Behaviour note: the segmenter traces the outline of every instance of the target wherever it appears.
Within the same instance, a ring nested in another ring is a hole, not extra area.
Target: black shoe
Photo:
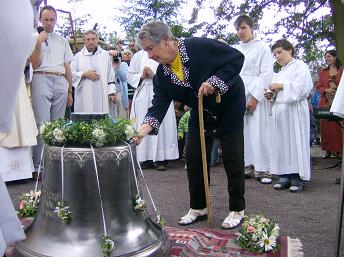
[[[286,189],[290,187],[290,183],[288,182],[279,182],[275,184],[274,185],[274,189],[277,190],[282,190]]]
[[[157,165],[156,169],[159,171],[163,171],[167,170],[166,166],[164,165]]]
[[[142,170],[143,169],[154,169],[155,167],[154,163],[151,161],[146,161],[144,163],[143,161],[140,165]]]
[[[331,152],[327,151],[323,157],[321,158],[326,159],[331,158]]]

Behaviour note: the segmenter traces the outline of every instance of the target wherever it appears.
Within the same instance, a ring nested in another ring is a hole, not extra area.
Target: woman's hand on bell
[[[153,130],[153,128],[148,124],[143,124],[137,131],[137,135],[131,138],[132,142],[136,145],[139,145],[142,141],[143,138]]]

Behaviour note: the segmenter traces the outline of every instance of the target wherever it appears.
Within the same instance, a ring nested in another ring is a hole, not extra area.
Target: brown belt
[[[60,72],[56,72],[42,71],[34,71],[35,74],[41,74],[55,76],[64,76],[64,74]]]

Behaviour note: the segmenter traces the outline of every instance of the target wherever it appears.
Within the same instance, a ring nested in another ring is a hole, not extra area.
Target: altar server
[[[253,36],[253,29],[254,25],[252,19],[245,15],[241,15],[236,20],[234,24],[241,42],[237,49],[244,54],[245,60],[240,75],[244,81],[246,101],[246,113],[244,117],[244,153],[246,170],[245,174],[249,175],[251,170],[255,172],[255,176],[262,184],[267,184],[272,183],[269,164],[270,160],[269,137],[268,123],[270,118],[268,110],[269,106],[267,101],[264,97],[264,89],[267,88],[271,81],[273,70],[273,60],[270,48],[261,40]]]
[[[272,126],[270,135],[271,139],[271,165],[270,169],[271,173],[279,176],[279,181],[274,185],[274,189],[280,190],[289,188],[289,192],[298,192],[304,189],[304,182],[310,180],[310,146],[309,142],[310,132],[310,125],[309,108],[307,99],[312,88],[313,84],[308,66],[303,62],[294,58],[294,48],[292,44],[285,39],[281,39],[272,45],[272,50],[278,64],[282,66],[281,70],[273,75],[272,82],[268,89],[276,94],[272,108]],[[265,97],[271,101],[272,97],[271,92],[266,91]]]
[[[159,64],[155,61],[149,58],[147,52],[140,50],[132,58],[128,72],[128,83],[136,89],[134,94],[130,118],[134,120],[137,129],[143,122],[148,109],[152,106],[152,100],[154,95],[153,88],[153,78],[156,72],[156,70]],[[157,162],[157,170],[166,170],[166,161],[171,160],[178,159],[179,155],[178,149],[176,120],[173,103],[171,102],[168,107],[164,120],[161,124],[159,132],[157,136],[147,136],[137,148],[137,158],[140,162],[149,161]]]

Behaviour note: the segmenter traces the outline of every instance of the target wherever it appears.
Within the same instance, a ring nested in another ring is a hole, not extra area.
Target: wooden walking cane
[[[200,138],[201,144],[202,161],[204,183],[206,199],[207,210],[208,222],[208,226],[211,227],[212,223],[212,215],[211,206],[210,195],[209,184],[207,167],[206,152],[205,139],[204,130],[203,109],[203,96],[200,96],[198,100],[199,123]],[[220,103],[221,101],[221,97],[218,91],[215,93],[216,97],[216,103]]]
[[[203,109],[203,96],[202,96],[198,98],[198,102],[199,122],[199,127],[201,146],[202,160],[203,172],[204,184],[206,200],[207,210],[208,222],[208,226],[211,227],[212,223],[212,218],[211,205],[209,188],[209,184],[207,167],[206,152],[205,139],[204,130]]]

